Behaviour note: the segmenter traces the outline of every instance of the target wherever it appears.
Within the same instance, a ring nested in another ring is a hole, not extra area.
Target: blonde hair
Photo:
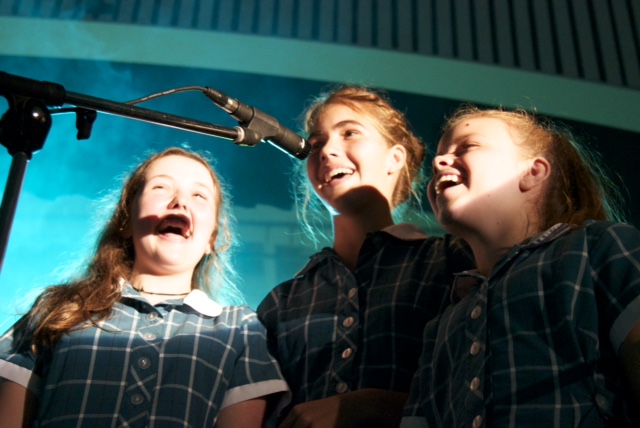
[[[425,145],[413,132],[404,114],[393,107],[385,92],[361,86],[341,85],[321,94],[314,99],[304,113],[304,130],[308,137],[313,131],[318,119],[329,106],[338,104],[343,105],[370,119],[372,124],[390,146],[401,144],[407,152],[406,162],[393,194],[391,204],[394,209],[394,217],[399,218],[411,207],[409,202],[413,201],[415,207],[420,207],[425,180],[422,168],[425,156]],[[318,225],[322,223],[319,213],[326,212],[319,198],[310,184],[306,171],[306,163],[300,163],[296,172],[297,179],[296,198],[299,219],[305,232],[313,241],[317,243]]]
[[[217,221],[213,234],[215,244],[211,254],[203,256],[196,266],[192,278],[192,289],[197,288],[215,296],[225,287],[228,295],[239,298],[240,294],[234,284],[230,280],[235,278],[235,274],[228,261],[228,251],[233,244],[230,221],[225,201],[225,193],[220,181],[207,160],[199,154],[179,148],[171,148],[152,156],[136,167],[124,184],[113,214],[100,234],[95,252],[81,277],[65,284],[48,287],[40,296],[27,314],[26,320],[33,330],[32,346],[35,351],[42,347],[51,347],[58,341],[61,335],[69,331],[88,327],[108,318],[114,305],[121,297],[120,279],[129,278],[132,272],[135,255],[131,236],[128,232],[132,204],[144,184],[146,172],[151,164],[161,158],[174,155],[186,157],[195,160],[205,166],[209,171],[216,189],[215,202]]]
[[[541,204],[537,204],[540,221],[540,231],[545,230],[557,223],[567,223],[574,227],[582,225],[585,220],[600,220],[623,221],[621,193],[606,172],[599,156],[596,152],[577,140],[567,128],[553,123],[548,118],[538,117],[524,110],[482,109],[472,105],[463,105],[446,122],[443,128],[443,137],[450,133],[454,127],[462,121],[474,118],[492,118],[500,120],[507,124],[514,141],[528,157],[542,156],[551,164],[551,174],[547,182]]]

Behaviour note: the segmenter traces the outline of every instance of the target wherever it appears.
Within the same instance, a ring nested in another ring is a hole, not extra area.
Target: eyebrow
[[[362,123],[356,120],[351,119],[347,119],[336,123],[332,126],[331,126],[330,130],[333,130],[343,128],[352,125],[360,126],[364,126]],[[316,136],[323,134],[319,131],[315,131],[310,134],[310,138]]]
[[[163,178],[175,181],[174,177],[171,176],[166,174],[159,174],[150,177],[145,181],[149,182],[154,179],[159,178]],[[216,187],[214,183],[212,187],[211,188],[208,184],[198,181],[194,181],[195,185],[215,192]]]

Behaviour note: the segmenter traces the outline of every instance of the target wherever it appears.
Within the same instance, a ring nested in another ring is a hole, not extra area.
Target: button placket
[[[151,362],[150,358],[146,357],[142,357],[138,359],[138,367],[142,369],[147,369],[151,366]]]
[[[345,318],[342,323],[343,327],[348,328],[352,327],[354,325],[355,321],[354,317],[350,316],[346,318]]]
[[[479,428],[482,426],[483,422],[483,418],[481,415],[477,415],[473,420],[472,424],[472,428]]]

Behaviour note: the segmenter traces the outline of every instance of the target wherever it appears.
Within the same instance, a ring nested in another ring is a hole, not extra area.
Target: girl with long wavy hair
[[[236,293],[225,253],[232,243],[223,188],[217,176],[205,158],[193,152],[177,148],[171,148],[150,157],[136,168],[125,183],[115,210],[99,237],[96,250],[82,277],[64,284],[46,288],[29,311],[0,340],[0,418],[4,427],[34,424],[114,426],[178,426],[261,427],[278,399],[286,397],[288,389],[276,363],[267,350],[264,328],[250,309],[244,305],[222,306],[211,297]]]

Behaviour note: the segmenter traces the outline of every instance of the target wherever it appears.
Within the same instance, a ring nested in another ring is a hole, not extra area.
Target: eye
[[[208,196],[205,194],[200,192],[196,192],[195,194],[194,192],[194,197],[199,198],[203,200],[208,200]]]
[[[354,129],[346,129],[343,134],[345,138],[347,138],[359,135],[360,134],[359,131],[358,131]]]
[[[456,154],[461,153],[465,153],[479,146],[480,145],[472,141],[465,141],[457,146],[455,152]]]
[[[317,137],[313,137],[315,138],[310,138],[308,141],[311,147],[311,152],[313,152],[318,150],[322,148],[324,144],[324,140],[321,139]]]
[[[148,187],[153,191],[165,191],[169,189],[169,187],[167,184],[163,183],[157,183],[157,182]]]

